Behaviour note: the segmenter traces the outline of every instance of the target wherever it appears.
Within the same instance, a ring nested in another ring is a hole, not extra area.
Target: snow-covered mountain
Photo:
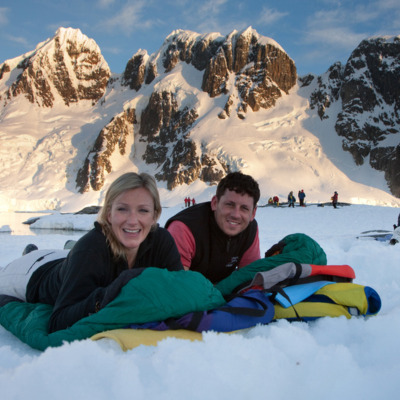
[[[345,66],[336,63],[322,76],[297,77],[296,66],[279,44],[250,28],[224,36],[214,33],[201,35],[190,31],[173,31],[155,54],[150,55],[144,50],[138,51],[128,62],[123,75],[112,74],[96,43],[77,30],[60,28],[53,37],[38,45],[35,50],[0,65],[0,210],[38,210],[45,209],[76,210],[76,204],[99,205],[102,200],[104,191],[115,177],[126,171],[145,171],[157,176],[164,206],[175,205],[178,198],[190,195],[200,201],[209,199],[218,181],[227,171],[240,170],[253,176],[260,183],[263,205],[273,194],[285,199],[290,190],[305,189],[307,202],[327,202],[335,190],[339,192],[339,200],[354,203],[400,205],[400,179],[399,90],[400,58],[398,49],[400,38],[375,38],[364,41],[352,54]]]

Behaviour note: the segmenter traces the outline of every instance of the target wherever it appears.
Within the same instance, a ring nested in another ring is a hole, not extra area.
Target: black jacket
[[[51,332],[66,328],[82,318],[96,311],[99,306],[103,306],[117,295],[122,286],[132,277],[139,274],[143,268],[150,267],[166,268],[170,270],[179,270],[183,269],[178,251],[171,235],[164,228],[158,228],[150,233],[140,247],[133,269],[129,271],[127,263],[123,260],[115,260],[99,224],[95,222],[95,228],[80,238],[65,259],[53,261],[43,265],[33,274],[27,286],[26,298],[28,302],[40,302],[55,305],[50,319],[49,330]]]
[[[245,230],[236,236],[228,236],[219,228],[215,219],[210,202],[204,202],[183,210],[168,220],[165,226],[167,228],[170,223],[175,220],[183,222],[191,231],[194,237],[196,245],[196,251],[189,270],[196,271],[201,273],[212,282],[216,283],[230,275],[238,266],[241,259],[244,254],[250,247],[255,239],[258,227],[256,220],[253,220]]]

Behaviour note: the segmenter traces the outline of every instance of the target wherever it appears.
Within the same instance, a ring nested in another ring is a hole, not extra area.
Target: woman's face
[[[128,249],[127,257],[128,261],[134,259],[140,245],[145,239],[149,233],[152,226],[156,221],[153,198],[148,190],[144,188],[137,188],[128,190],[120,194],[113,202],[108,215],[108,220],[116,237],[122,245]]]

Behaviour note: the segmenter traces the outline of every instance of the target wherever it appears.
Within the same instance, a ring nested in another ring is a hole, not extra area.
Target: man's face
[[[211,206],[215,216],[216,221],[220,229],[226,234],[230,236],[235,236],[247,228],[249,224],[255,217],[256,211],[256,207],[254,207],[254,199],[247,194],[240,194],[230,190],[226,190],[219,200],[215,195],[211,201]]]

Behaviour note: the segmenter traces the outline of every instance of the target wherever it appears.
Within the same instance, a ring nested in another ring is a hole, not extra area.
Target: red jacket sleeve
[[[168,226],[168,230],[171,234],[174,239],[181,257],[182,266],[186,269],[190,269],[191,264],[192,260],[195,256],[196,248],[195,240],[192,233],[188,227],[182,222],[178,221],[174,221]]]

